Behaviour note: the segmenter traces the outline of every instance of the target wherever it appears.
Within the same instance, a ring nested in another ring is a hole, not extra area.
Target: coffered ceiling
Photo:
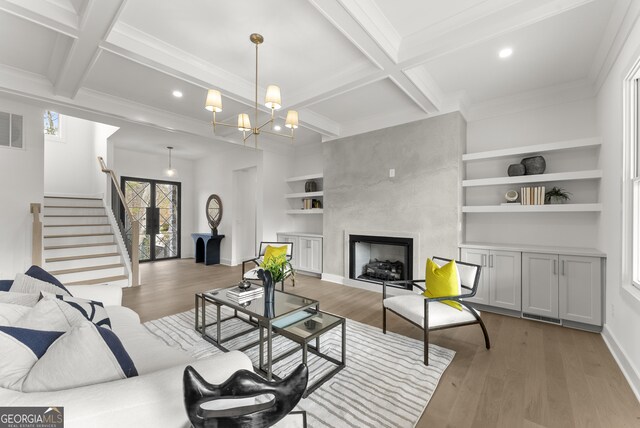
[[[259,102],[267,84],[277,84],[282,88],[283,106],[277,121],[282,122],[288,108],[299,110],[301,125],[296,144],[324,141],[457,110],[468,111],[501,98],[579,83],[584,91],[594,93],[615,58],[618,46],[638,14],[637,0],[249,0],[220,1],[188,0],[175,1],[135,0],[0,0],[0,91],[15,97],[25,97],[46,107],[103,116],[104,121],[122,126],[119,140],[132,147],[155,144],[142,138],[141,125],[152,128],[154,133],[165,131],[192,137],[200,143],[213,140],[242,144],[237,131],[230,129],[212,136],[209,113],[203,108],[207,88],[217,88],[223,93],[224,110],[218,118],[232,120],[237,113],[246,111],[254,104],[254,47],[248,39],[249,33],[260,32],[266,40],[260,47]],[[501,60],[497,53],[506,46],[514,50],[512,56]],[[181,99],[171,96],[174,89],[183,92]],[[150,134],[149,140],[162,140]]]

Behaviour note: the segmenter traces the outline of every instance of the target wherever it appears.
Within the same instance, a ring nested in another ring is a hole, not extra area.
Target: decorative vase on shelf
[[[263,269],[259,269],[257,273],[260,280],[262,280],[264,289],[264,297],[263,297],[265,304],[265,315],[267,312],[267,305],[273,306],[274,298],[275,285],[272,277],[271,272]]]
[[[525,175],[532,175],[541,174],[545,172],[546,168],[546,162],[544,157],[540,156],[535,156],[522,159],[521,163],[525,168]]]
[[[317,190],[317,184],[315,181],[311,180],[306,182],[305,183],[305,192],[316,192]]]

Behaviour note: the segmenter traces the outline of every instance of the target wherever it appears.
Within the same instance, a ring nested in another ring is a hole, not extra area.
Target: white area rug
[[[347,358],[346,367],[305,399],[300,402],[296,410],[306,410],[309,427],[366,427],[377,428],[414,427],[425,409],[442,375],[454,357],[455,352],[432,344],[429,351],[430,366],[426,367],[422,363],[423,342],[392,333],[383,334],[379,329],[347,319]],[[198,359],[223,352],[203,339],[194,329],[194,310],[144,323],[145,327],[168,344],[183,349]],[[336,328],[321,337],[321,351],[340,360],[341,328]],[[274,373],[280,376],[286,376],[302,361],[300,351],[274,365]],[[310,383],[334,365],[309,353]],[[227,337],[249,327],[241,321],[235,319],[223,323],[222,338]],[[274,339],[274,357],[296,345],[280,336]],[[225,343],[226,348],[234,349],[257,338],[257,332]],[[258,351],[256,346],[245,352],[257,366]],[[215,321],[215,310],[207,307],[207,322]],[[215,326],[208,328],[209,335],[215,336]],[[223,319],[232,313],[223,311]]]

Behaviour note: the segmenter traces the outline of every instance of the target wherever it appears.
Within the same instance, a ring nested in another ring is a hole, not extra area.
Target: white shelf
[[[462,213],[501,213],[524,212],[598,212],[602,211],[602,204],[596,203],[590,203],[586,204],[559,204],[537,205],[522,205],[518,204],[510,205],[473,206],[462,206]]]
[[[557,181],[586,180],[589,179],[600,179],[603,175],[602,170],[588,170],[584,171],[580,171],[559,173],[540,174],[509,177],[502,177],[479,179],[463,180],[462,185],[464,187],[489,186],[508,184],[535,183],[539,183]]]
[[[302,176],[292,177],[285,180],[285,181],[289,183],[292,182],[297,182],[310,180],[319,179],[323,179],[323,174],[321,173],[315,173],[317,174],[313,174]]]
[[[323,191],[317,191],[315,192],[304,192],[287,194],[286,193],[285,198],[291,199],[296,198],[308,198],[319,197],[323,197]]]
[[[542,144],[504,149],[464,154],[461,161],[472,161],[516,156],[533,155],[548,152],[565,150],[600,146],[601,142],[599,138],[587,138]]]
[[[319,208],[315,208],[313,209],[298,209],[288,210],[287,209],[286,214],[299,215],[308,215],[319,214],[319,215],[323,214],[323,209]]]

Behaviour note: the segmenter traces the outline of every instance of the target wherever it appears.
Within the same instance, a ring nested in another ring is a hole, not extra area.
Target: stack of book
[[[239,303],[244,303],[251,300],[262,297],[264,293],[263,287],[253,284],[249,288],[243,289],[237,286],[227,290],[227,297]]]
[[[545,186],[538,186],[536,187],[525,187],[521,188],[521,201],[522,205],[544,205],[545,201]]]

